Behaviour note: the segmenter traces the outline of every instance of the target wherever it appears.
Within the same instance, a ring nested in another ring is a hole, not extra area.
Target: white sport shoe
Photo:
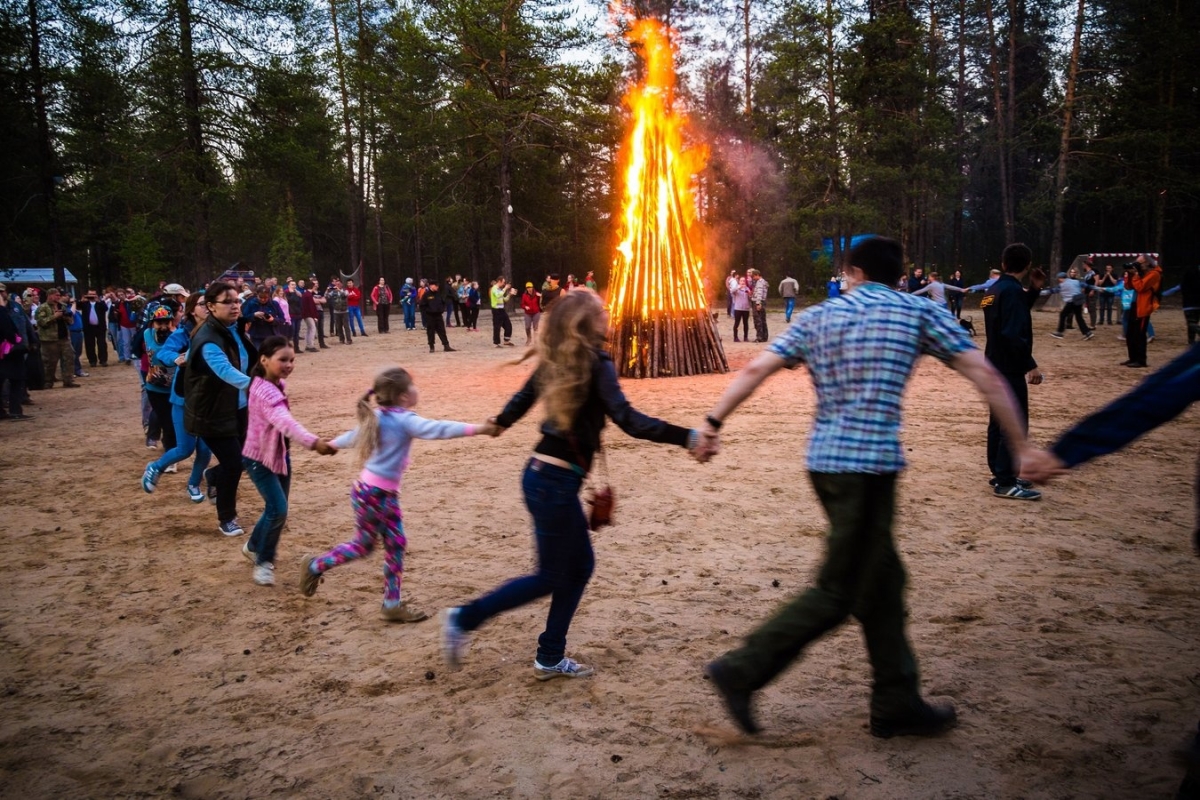
[[[254,566],[253,579],[256,584],[262,586],[275,586],[274,565],[268,562]]]
[[[543,666],[535,659],[534,663],[535,677],[540,681],[544,681],[559,677],[575,678],[588,677],[594,674],[594,668],[580,664],[572,659],[565,657],[552,667]]]
[[[463,631],[456,622],[461,609],[457,608],[447,608],[442,612],[441,619],[442,624],[441,637],[442,652],[444,660],[450,668],[455,669],[459,668],[469,648],[469,633]]]

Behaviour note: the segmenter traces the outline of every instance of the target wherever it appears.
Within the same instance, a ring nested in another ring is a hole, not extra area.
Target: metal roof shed
[[[0,282],[11,283],[22,286],[31,285],[47,286],[54,285],[54,270],[50,268],[0,268]],[[68,270],[64,270],[67,286],[79,284],[76,277]]]

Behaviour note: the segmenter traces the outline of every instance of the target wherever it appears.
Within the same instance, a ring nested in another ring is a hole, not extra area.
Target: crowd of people
[[[477,311],[485,296],[493,313],[493,346],[513,346],[509,304],[520,308],[535,371],[497,415],[478,424],[430,419],[414,413],[421,395],[413,375],[397,366],[384,369],[357,401],[357,427],[329,440],[312,433],[293,414],[286,391],[304,333],[306,352],[326,347],[323,309],[329,309],[330,335],[346,345],[362,335],[363,296],[351,280],[334,279],[323,293],[315,280],[277,282],[213,281],[199,293],[166,283],[151,297],[113,290],[74,303],[58,290],[12,297],[0,283],[0,358],[10,416],[24,417],[25,379],[10,368],[38,339],[45,386],[86,376],[71,337],[77,329],[90,366],[108,364],[106,326],[119,363],[137,363],[146,397],[147,445],[165,450],[141,475],[142,490],[154,493],[163,472],[194,456],[186,491],[191,502],[213,501],[221,534],[245,535],[238,513],[239,483],[246,472],[265,505],[242,548],[256,584],[272,586],[293,476],[290,449],[293,443],[327,456],[355,447],[363,463],[351,490],[354,538],[304,560],[297,588],[310,597],[333,568],[368,555],[381,540],[385,551],[382,617],[389,622],[416,623],[430,616],[403,599],[405,540],[399,491],[415,440],[503,434],[542,401],[541,436],[523,470],[522,489],[533,523],[537,568],[441,614],[442,656],[455,669],[464,663],[471,637],[496,616],[548,596],[551,601],[531,666],[537,680],[589,677],[595,670],[567,655],[567,634],[596,562],[579,491],[602,450],[601,431],[609,418],[631,437],[684,448],[702,464],[720,453],[720,428],[777,371],[803,364],[812,375],[818,406],[807,450],[808,475],[831,524],[817,581],[747,635],[743,645],[710,662],[706,673],[735,723],[748,735],[759,732],[753,699],[812,643],[854,616],[863,627],[873,675],[869,732],[880,737],[940,734],[957,720],[953,706],[929,703],[921,696],[917,663],[906,633],[905,570],[892,537],[899,475],[906,465],[899,437],[902,395],[917,359],[930,354],[970,380],[990,407],[986,454],[994,497],[1037,501],[1035,485],[1102,453],[1112,452],[1200,398],[1200,349],[1192,347],[1131,394],[1072,429],[1047,451],[1028,440],[1028,389],[1044,380],[1033,354],[1032,305],[1049,291],[1059,293],[1064,305],[1056,337],[1069,319],[1091,336],[1078,297],[1097,301],[1088,314],[1094,325],[1112,324],[1109,297],[1123,297],[1131,367],[1147,367],[1144,343],[1161,295],[1161,267],[1152,255],[1138,256],[1122,275],[1062,273],[1052,288],[1024,245],[1009,245],[986,284],[967,288],[959,272],[943,283],[937,273],[905,272],[899,243],[874,236],[851,248],[842,274],[829,282],[830,300],[807,309],[734,378],[706,416],[695,426],[680,426],[639,413],[626,401],[604,343],[609,319],[589,274],[586,288],[548,274],[540,291],[529,281],[521,292],[498,277],[485,293],[465,278],[407,280],[395,296],[384,279],[370,293],[382,334],[393,301],[405,308],[405,329],[415,330],[418,309],[432,352],[436,336],[450,352],[447,327],[476,331]],[[766,281],[756,269],[728,276],[729,312],[746,337],[752,312],[758,341],[766,341]],[[981,352],[958,319],[953,299],[981,290],[986,343]],[[1189,344],[1200,334],[1200,267],[1181,282]],[[799,286],[789,275],[779,286],[790,320]],[[1200,484],[1194,546],[1200,551]]]

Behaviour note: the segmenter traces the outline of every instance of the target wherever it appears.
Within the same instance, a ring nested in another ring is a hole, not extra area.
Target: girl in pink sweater
[[[249,371],[252,378],[248,398],[248,431],[242,453],[244,468],[266,503],[264,510],[242,550],[243,554],[254,563],[253,580],[257,585],[274,586],[274,560],[280,535],[286,521],[291,477],[289,438],[324,455],[332,455],[337,451],[329,443],[306,430],[291,414],[285,390],[285,380],[293,372],[295,354],[290,342],[282,336],[270,336],[262,344],[257,362]]]

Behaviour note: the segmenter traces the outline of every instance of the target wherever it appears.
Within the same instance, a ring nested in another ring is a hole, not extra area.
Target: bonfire
[[[645,82],[632,87],[624,99],[632,113],[632,126],[623,150],[624,178],[620,239],[614,261],[608,307],[610,315],[609,348],[621,376],[634,378],[680,376],[728,371],[725,355],[706,299],[702,279],[702,264],[696,253],[699,235],[691,183],[703,164],[703,152],[683,148],[683,119],[672,109],[675,78],[672,47],[666,26],[655,20],[636,20],[628,37],[640,46],[645,63]]]

